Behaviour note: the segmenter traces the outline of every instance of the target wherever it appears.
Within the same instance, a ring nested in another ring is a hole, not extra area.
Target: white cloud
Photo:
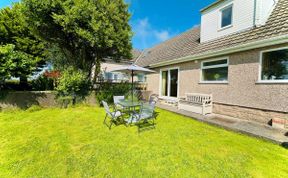
[[[161,31],[157,32],[159,31],[155,31],[155,36],[156,36],[158,40],[163,41],[165,41],[169,39],[170,37],[170,35],[168,31],[166,30]]]
[[[142,18],[144,19],[139,19],[133,23],[132,21],[132,26],[134,33],[134,42],[137,43],[136,46],[138,48],[143,49],[151,47],[156,44],[164,41],[170,38],[171,36],[170,32],[168,30],[158,29],[154,28],[150,23],[148,18]]]

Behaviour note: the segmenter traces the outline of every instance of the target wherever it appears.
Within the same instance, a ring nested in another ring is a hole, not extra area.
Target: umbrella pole
[[[133,102],[134,88],[134,71],[132,69],[132,102]]]

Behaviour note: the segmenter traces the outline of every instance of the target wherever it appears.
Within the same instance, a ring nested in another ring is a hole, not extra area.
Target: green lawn
[[[189,119],[185,117],[162,110],[157,110],[161,113],[158,117],[156,129],[146,131],[138,134],[137,127],[114,126],[111,131],[103,124],[104,112],[102,108],[81,106],[64,110],[58,109],[46,109],[34,112],[20,111],[0,113],[0,177],[103,177],[213,177],[288,177],[288,150],[275,144],[225,130]]]

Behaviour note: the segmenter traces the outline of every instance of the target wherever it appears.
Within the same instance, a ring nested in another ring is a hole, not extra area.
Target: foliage
[[[128,83],[120,83],[116,84],[108,83],[101,83],[99,88],[96,93],[96,99],[99,104],[102,105],[101,101],[103,100],[109,103],[113,103],[113,96],[124,96],[128,94],[131,88],[131,85]]]
[[[54,83],[53,79],[49,78],[44,75],[40,75],[39,77],[33,80],[32,80],[31,84],[32,88],[32,90],[37,91],[41,91],[54,90]]]
[[[73,103],[73,99],[75,99],[71,96],[58,96],[57,99],[57,101],[61,108],[66,108]]]
[[[10,80],[6,80],[3,84],[2,90],[3,88],[3,90],[12,91],[23,91],[23,88],[20,84],[19,86],[20,82],[20,81],[16,79],[8,79]],[[32,90],[31,82],[33,81],[30,80],[29,79],[25,88],[25,90],[30,90],[28,91]]]
[[[89,79],[87,79],[87,75],[86,73],[75,69],[71,67],[63,71],[59,80],[58,86],[56,88],[59,97],[62,96],[70,96],[76,99],[76,97],[84,99],[89,93],[90,88],[91,84]]]
[[[136,126],[126,127],[122,125],[113,127],[110,131],[103,123],[105,116],[104,109],[96,107],[85,107],[81,106],[65,110],[54,108],[31,113],[31,112],[0,113],[0,138],[1,142],[0,161],[0,177],[130,177],[216,177],[253,177],[288,177],[287,167],[288,163],[288,150],[278,145],[272,143],[205,124],[186,117],[163,110],[156,110],[160,113],[156,121],[156,129],[144,131],[138,134]]]
[[[46,70],[43,74],[43,76],[44,76],[48,78],[55,79],[55,80],[59,79],[61,75],[60,71],[55,70],[49,71]]]
[[[46,50],[48,51],[47,54],[49,62],[49,63],[53,65],[53,69],[60,71],[62,71],[72,65],[70,64],[69,66],[69,61],[66,57],[61,49],[54,44],[55,45],[51,45],[50,43],[50,47]]]
[[[7,7],[0,10],[0,57],[1,63],[0,70],[2,78],[16,77],[20,77],[21,82],[27,82],[27,77],[45,64],[45,43],[40,40],[33,35],[31,29],[30,31],[25,21],[25,17],[23,14],[23,7],[21,3],[16,3],[11,7]],[[3,76],[3,71],[6,73]]]
[[[43,108],[41,106],[37,105],[33,105],[31,106],[27,109],[25,110],[28,112],[34,112],[41,111]]]
[[[3,100],[1,101],[5,100],[5,99],[9,92],[6,90],[1,90],[0,88],[0,101]],[[0,106],[0,108],[1,108],[1,107]]]
[[[60,61],[65,60],[65,64],[84,71],[89,75],[91,72],[93,65],[100,63],[98,61],[108,57],[117,59],[126,58],[131,58],[131,48],[132,50],[131,39],[132,33],[129,23],[130,15],[128,12],[128,5],[122,0],[115,0],[111,1],[103,0],[48,0],[22,0],[25,10],[29,25],[37,35],[54,46],[54,51],[64,54],[65,59],[58,56],[56,61]]]
[[[30,72],[36,69],[35,62],[32,57],[31,59],[25,52],[15,50],[15,45],[9,44],[7,45],[0,46],[0,75],[2,79],[3,80],[4,80],[11,77],[19,77],[22,75],[29,75],[29,71]]]

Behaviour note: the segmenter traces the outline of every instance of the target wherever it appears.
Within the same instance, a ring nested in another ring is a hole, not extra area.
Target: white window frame
[[[260,55],[259,68],[258,80],[257,83],[269,83],[267,84],[272,83],[270,84],[276,83],[274,84],[281,83],[279,84],[284,83],[288,83],[288,80],[262,80],[262,69],[263,53],[276,51],[283,50],[287,49],[288,51],[288,47],[280,47],[282,48],[277,48],[271,49],[260,51]]]
[[[220,18],[219,23],[219,29],[220,31],[223,30],[230,28],[234,25],[233,24],[234,19],[233,21],[234,17],[233,19],[234,13],[234,7],[233,3],[231,3],[227,5],[219,10],[219,20]],[[223,11],[231,7],[232,9],[231,20],[231,24],[226,26],[222,27],[222,17]]]
[[[173,68],[168,68],[160,69],[159,84],[159,94],[160,98],[164,99],[168,99],[175,100],[179,98],[179,91],[180,71],[180,67],[171,67]],[[177,97],[171,97],[170,94],[170,86],[171,88],[170,83],[170,72],[171,70],[175,70],[176,69],[178,70],[178,74],[177,89]],[[167,90],[168,96],[163,96],[162,93],[162,72],[164,71],[168,71],[168,92]]]
[[[200,82],[198,83],[205,84],[228,84],[229,78],[229,57],[224,57],[220,58],[207,60],[202,61],[201,63],[200,78]],[[228,67],[228,69],[227,80],[225,81],[207,81],[203,80],[203,70],[206,69],[216,68],[220,68],[223,67]],[[217,61],[221,61],[222,60],[227,60],[227,64],[222,64],[211,66],[204,66],[204,63],[209,62]]]

